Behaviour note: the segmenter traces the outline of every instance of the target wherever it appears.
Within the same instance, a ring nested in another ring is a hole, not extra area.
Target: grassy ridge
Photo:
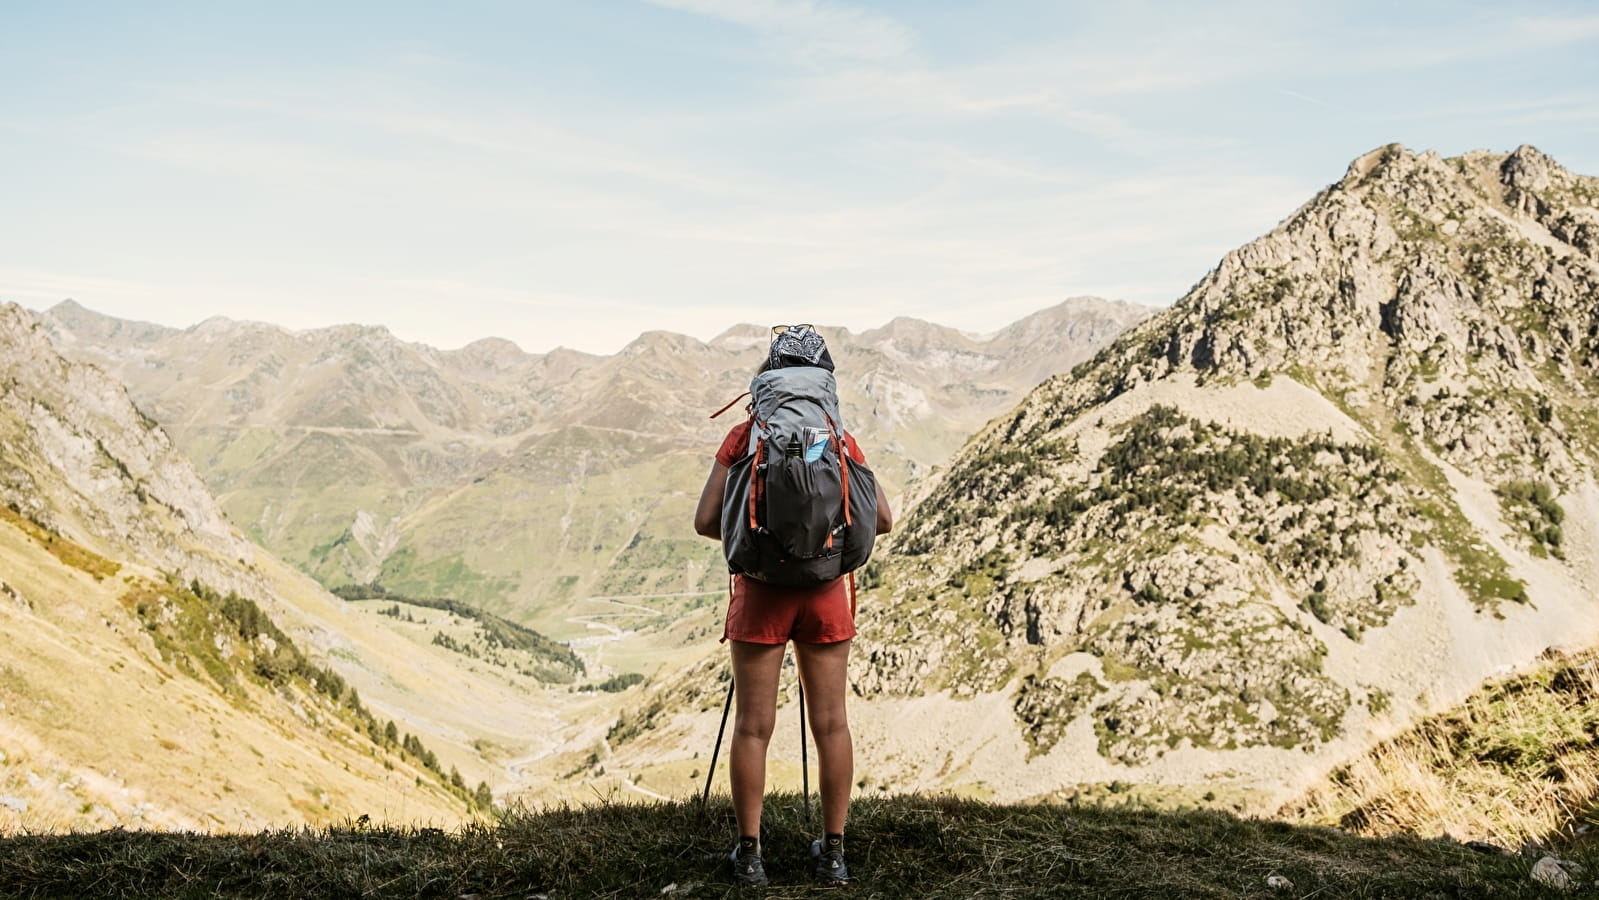
[[[1429,717],[1332,772],[1327,782],[1277,814],[1282,818],[1310,823],[1328,823],[1374,837],[1402,831],[1441,833],[1513,845],[1556,832],[1577,839],[1599,826],[1599,683],[1599,649],[1569,654],[1549,653],[1536,669],[1487,684],[1455,709]]]
[[[1529,879],[1534,858],[1476,853],[1452,841],[1407,837],[1363,838],[1330,829],[1240,819],[1218,812],[1159,812],[1091,806],[1000,806],[964,800],[909,795],[856,801],[847,848],[855,880],[852,897],[1021,897],[1234,898],[1270,896],[1360,898],[1523,898],[1564,896]],[[249,835],[129,832],[0,838],[0,895],[11,897],[404,897],[411,898],[723,896],[736,893],[726,882],[726,856],[734,829],[725,797],[706,813],[695,802],[591,807],[507,815],[498,826],[469,826],[463,830],[373,828],[359,822],[342,829],[280,831]],[[765,854],[772,885],[760,894],[769,897],[807,896],[822,891],[809,884],[803,856],[812,833],[797,797],[786,795],[768,801]],[[1294,888],[1274,891],[1265,882],[1271,874],[1288,878]]]

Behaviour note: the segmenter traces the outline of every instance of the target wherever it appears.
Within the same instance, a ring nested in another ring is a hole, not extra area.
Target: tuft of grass
[[[6,896],[383,898],[739,896],[727,882],[726,858],[735,830],[725,796],[705,811],[694,800],[643,806],[610,804],[507,814],[498,825],[470,825],[455,833],[432,828],[372,827],[363,819],[340,828],[289,830],[233,835],[120,831],[0,838],[0,893]],[[1477,853],[1453,841],[1412,837],[1362,838],[1332,829],[1240,818],[1216,811],[1163,812],[1091,806],[993,804],[945,797],[908,795],[855,801],[846,848],[855,882],[848,893],[855,898],[1057,897],[1230,898],[1272,896],[1265,879],[1278,874],[1294,883],[1293,896],[1356,898],[1529,898],[1561,896],[1529,879],[1532,858]],[[770,885],[760,896],[778,898],[815,895],[806,870],[806,849],[817,828],[792,794],[768,798],[763,843]]]

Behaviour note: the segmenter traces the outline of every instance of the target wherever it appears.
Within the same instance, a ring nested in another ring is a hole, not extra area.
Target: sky
[[[1450,155],[1533,144],[1574,172],[1599,175],[1599,2],[1134,2],[727,0],[536,2],[258,2],[86,3],[0,1],[0,301],[42,309],[68,298],[107,314],[185,327],[217,315],[302,329],[348,322],[384,325],[401,338],[447,348],[495,335],[538,353],[560,346],[612,354],[646,329],[710,338],[736,323],[812,322],[864,330],[907,315],[982,334],[1074,295],[1162,305],[1176,301],[1228,251],[1269,231],[1365,152],[1391,142]]]

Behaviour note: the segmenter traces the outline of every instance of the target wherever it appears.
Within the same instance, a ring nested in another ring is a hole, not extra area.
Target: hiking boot
[[[768,882],[761,856],[753,853],[740,853],[740,847],[736,844],[729,857],[732,870],[732,880],[736,885],[760,887],[766,886]]]
[[[812,863],[812,876],[814,881],[822,885],[844,885],[849,883],[850,879],[841,845],[824,850],[822,840],[814,840],[811,845],[810,852]]]

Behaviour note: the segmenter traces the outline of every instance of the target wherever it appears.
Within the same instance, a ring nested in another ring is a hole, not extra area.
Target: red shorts
[[[783,644],[790,640],[817,645],[851,640],[856,634],[847,580],[842,577],[817,587],[793,588],[774,586],[738,575],[734,577],[731,597],[722,639],[772,645]]]

